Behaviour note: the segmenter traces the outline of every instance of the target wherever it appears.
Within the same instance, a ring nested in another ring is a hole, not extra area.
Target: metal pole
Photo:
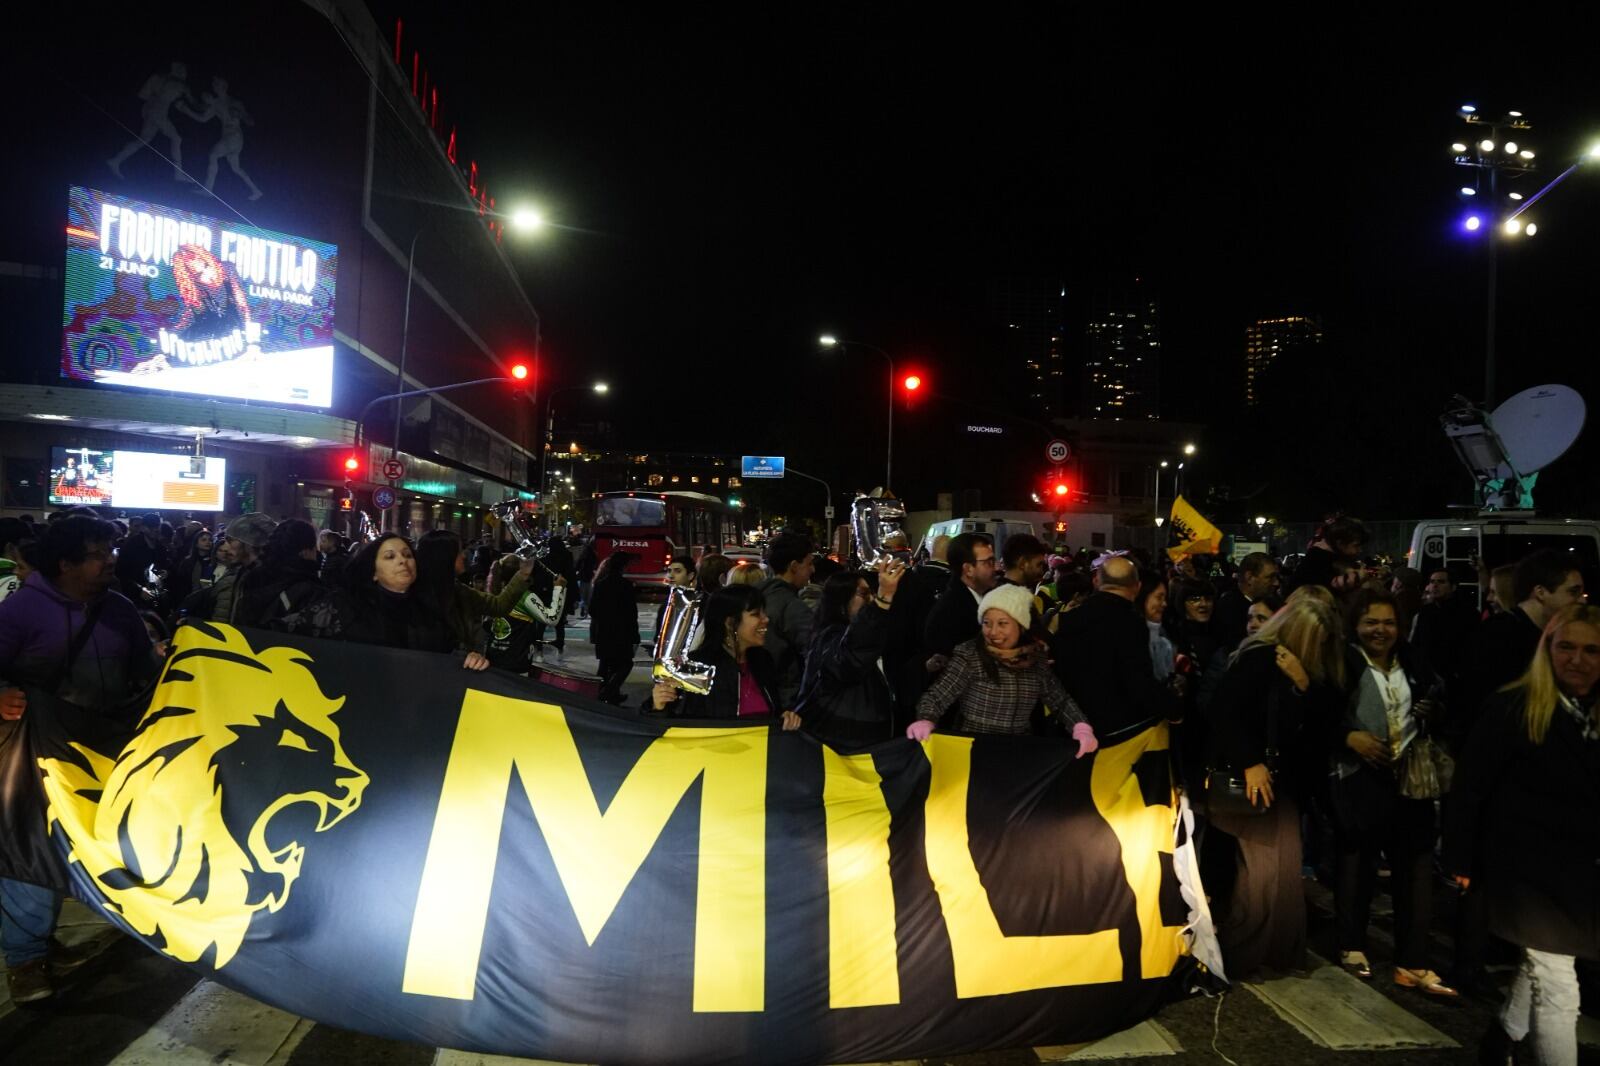
[[[822,485],[826,494],[824,514],[824,525],[825,536],[831,537],[832,531],[829,525],[830,521],[827,515],[828,510],[832,508],[832,498],[831,489],[828,483],[819,478],[800,471],[791,465],[786,467],[787,473],[792,473]]]
[[[895,394],[895,370],[893,360],[885,353],[879,353],[885,355],[888,366],[888,406],[887,421],[886,474],[885,479],[884,492],[886,496],[890,493],[892,476],[893,424],[893,414]]]
[[[551,528],[548,513],[544,512],[544,499],[547,474],[547,459],[553,440],[552,425],[551,421],[554,395],[561,390],[551,390],[546,397],[544,425],[544,438],[541,448],[540,455],[538,492],[545,526],[547,530]]]
[[[1155,500],[1153,509],[1156,532],[1154,539],[1154,552],[1157,557],[1160,553],[1160,541],[1162,526],[1159,513],[1160,503],[1160,469],[1158,465],[1155,470]]]
[[[419,227],[410,244],[407,263],[407,277],[404,306],[402,334],[397,373],[394,427],[394,434],[392,439],[393,457],[398,458],[400,450],[400,435],[403,405],[402,398],[405,392],[405,370],[407,358],[409,319],[413,283],[415,250],[422,231]]]
[[[1483,406],[1486,410],[1493,408],[1496,386],[1496,309],[1497,287],[1497,251],[1500,225],[1496,214],[1491,214],[1491,230],[1488,236],[1488,268],[1486,314],[1485,379]],[[1497,172],[1492,166],[1489,170],[1490,201],[1496,213],[1500,210],[1497,193]]]

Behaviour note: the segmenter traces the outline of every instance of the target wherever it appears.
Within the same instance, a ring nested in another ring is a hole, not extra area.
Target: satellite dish
[[[1549,465],[1567,451],[1577,439],[1585,425],[1586,407],[1583,399],[1575,390],[1563,385],[1552,384],[1530,388],[1508,399],[1492,412],[1489,421],[1504,446],[1509,465],[1503,476],[1529,476]]]

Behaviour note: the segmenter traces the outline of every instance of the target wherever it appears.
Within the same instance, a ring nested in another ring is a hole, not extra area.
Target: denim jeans
[[[1531,1032],[1538,1062],[1543,1066],[1576,1066],[1578,1061],[1576,1027],[1579,1010],[1579,990],[1574,956],[1524,949],[1524,958],[1513,982],[1501,1018],[1504,1029],[1514,1040],[1521,1040]]]
[[[19,881],[0,879],[0,945],[7,967],[14,968],[47,955],[49,940],[55,929],[62,902],[62,896],[50,889]]]

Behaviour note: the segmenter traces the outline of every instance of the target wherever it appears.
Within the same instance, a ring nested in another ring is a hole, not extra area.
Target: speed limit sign
[[[1057,464],[1066,462],[1071,457],[1071,449],[1069,443],[1060,439],[1053,439],[1047,447],[1047,457],[1050,462]]]

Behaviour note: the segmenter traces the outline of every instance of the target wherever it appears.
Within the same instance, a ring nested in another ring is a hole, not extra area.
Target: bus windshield
[[[660,527],[665,524],[666,504],[664,500],[635,497],[604,497],[599,500],[595,520],[596,527]]]

